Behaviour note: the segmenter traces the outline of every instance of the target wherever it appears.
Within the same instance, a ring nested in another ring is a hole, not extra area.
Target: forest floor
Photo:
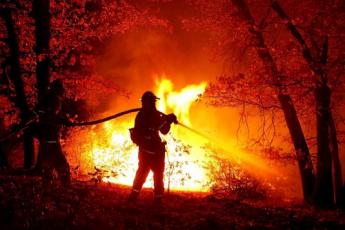
[[[74,182],[70,188],[64,188],[60,186],[55,186],[43,189],[40,177],[28,176],[0,176],[0,229],[130,229],[246,229],[250,228],[271,229],[345,229],[345,213],[338,210],[321,211],[298,203],[261,200],[259,201],[242,200],[231,198],[218,198],[209,194],[181,192],[172,192],[166,195],[163,207],[157,207],[152,204],[152,190],[144,190],[137,204],[129,204],[125,201],[131,189],[120,185],[98,184],[87,182]]]

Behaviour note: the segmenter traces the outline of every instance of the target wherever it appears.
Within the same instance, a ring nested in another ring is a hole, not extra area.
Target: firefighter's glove
[[[175,114],[171,113],[172,114],[168,114],[167,117],[167,121],[171,123],[177,124],[178,123],[177,118]]]

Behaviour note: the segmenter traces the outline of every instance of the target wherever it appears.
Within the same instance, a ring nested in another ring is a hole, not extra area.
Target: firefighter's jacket
[[[167,134],[170,129],[171,122],[169,122],[166,115],[162,113],[157,110],[141,110],[137,115],[135,120],[135,124],[134,128],[130,130],[133,142],[139,146],[139,150],[151,154],[159,154],[165,152],[165,145],[166,143],[162,141],[159,135],[159,131],[163,134]]]

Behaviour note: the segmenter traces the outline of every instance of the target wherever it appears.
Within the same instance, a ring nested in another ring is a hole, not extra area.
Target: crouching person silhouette
[[[136,201],[150,171],[152,169],[154,182],[154,203],[158,205],[161,204],[164,191],[164,184],[165,152],[165,147],[166,143],[162,141],[159,135],[159,132],[165,135],[169,132],[172,123],[177,123],[177,117],[173,114],[165,115],[156,109],[156,100],[160,99],[151,92],[147,90],[142,96],[141,100],[142,104],[142,108],[135,118],[135,123],[134,128],[130,129],[131,138],[133,142],[139,146],[139,151],[138,155],[139,163],[133,183],[132,191],[128,199],[129,202],[134,202]]]

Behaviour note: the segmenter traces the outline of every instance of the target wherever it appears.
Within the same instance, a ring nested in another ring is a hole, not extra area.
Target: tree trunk
[[[1,143],[0,144],[0,169],[3,168],[7,168],[8,166],[7,157],[6,159],[6,154],[3,147]]]
[[[315,184],[314,196],[314,200],[316,205],[322,208],[330,208],[334,203],[334,199],[332,179],[332,164],[331,151],[329,147],[329,137],[330,103],[330,97],[331,95],[329,87],[325,84],[323,84],[315,89],[315,93],[316,103],[317,109],[316,107],[317,137],[317,146],[318,150],[317,157],[317,174]]]
[[[257,27],[254,19],[245,0],[232,0],[232,2],[238,9],[242,18],[248,25],[248,30],[252,35],[255,42],[255,48],[267,71],[272,77],[273,83],[272,87],[276,90],[280,105],[284,113],[285,120],[287,124],[289,131],[296,153],[301,177],[304,199],[305,201],[310,202],[312,198],[312,194],[314,181],[314,174],[308,146],[302,129],[291,97],[286,93],[282,83],[282,77],[273,58],[266,45],[262,32]]]
[[[30,117],[30,113],[26,99],[24,89],[23,82],[21,78],[19,57],[19,53],[18,42],[14,26],[14,22],[12,18],[12,14],[10,9],[1,9],[1,14],[3,17],[5,22],[8,35],[8,39],[10,51],[10,58],[9,62],[11,67],[10,70],[10,77],[14,85],[15,89],[15,104],[20,110],[21,115],[20,115],[22,123],[26,123]],[[28,132],[24,131],[24,136],[23,134],[24,142],[24,167],[29,169],[32,165],[34,156],[34,151],[33,138]]]
[[[3,142],[0,141],[0,169],[3,168],[7,168],[8,166],[8,160],[7,162],[6,152],[3,145]],[[1,136],[5,135],[4,121],[3,118],[0,117],[0,136],[3,137]]]
[[[333,169],[333,178],[334,186],[335,198],[335,202],[338,207],[342,205],[344,198],[342,192],[343,181],[342,180],[342,171],[339,156],[339,152],[337,136],[335,123],[332,114],[330,114],[329,123],[329,127],[330,143]]]
[[[282,94],[278,96],[282,108],[284,113],[284,115],[289,131],[296,153],[297,160],[301,177],[303,190],[304,198],[308,203],[312,203],[312,195],[313,193],[315,176],[313,172],[313,165],[311,160],[308,146],[300,123],[294,106],[292,100],[290,96]]]
[[[327,82],[328,78],[326,68],[328,56],[328,37],[326,36],[321,50],[320,57],[314,57],[303,37],[284,10],[280,5],[277,0],[272,0],[272,7],[285,24],[288,30],[301,46],[302,50],[302,54],[309,67],[314,74],[315,92],[314,96],[316,104],[317,139],[318,145],[318,152],[317,171],[315,189],[313,196],[316,205],[322,208],[327,208],[332,206],[334,202],[333,196],[332,169],[332,161],[333,159],[334,170],[335,180],[334,182],[339,184],[335,186],[337,195],[337,187],[342,183],[339,159],[338,153],[338,146],[336,136],[336,131],[330,108],[331,94],[331,90],[328,86]],[[332,150],[331,152],[330,146],[332,146]]]
[[[35,23],[36,45],[36,49],[35,49],[37,57],[36,76],[37,80],[38,102],[39,105],[46,92],[49,84],[50,73],[49,71],[50,61],[49,52],[50,48],[49,44],[50,40],[50,14],[49,10],[50,6],[50,0],[33,0],[33,8]]]

